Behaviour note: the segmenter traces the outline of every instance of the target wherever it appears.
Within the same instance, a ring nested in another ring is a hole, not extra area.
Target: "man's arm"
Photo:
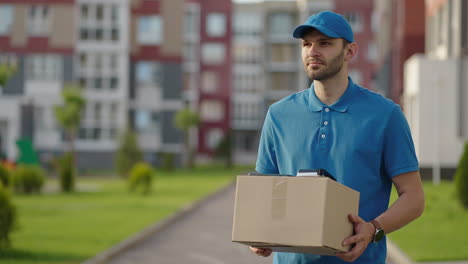
[[[391,207],[382,214],[375,219],[380,223],[386,234],[390,233],[406,225],[421,215],[424,209],[424,194],[420,175],[418,171],[404,173],[396,176],[392,180],[398,193],[398,199],[393,203]],[[365,221],[358,216],[350,215],[349,218],[354,225],[355,235],[348,238],[343,241],[343,245],[355,244],[351,251],[344,253],[338,253],[337,257],[350,262],[354,261],[364,252],[368,245],[373,239],[375,228],[373,224]]]

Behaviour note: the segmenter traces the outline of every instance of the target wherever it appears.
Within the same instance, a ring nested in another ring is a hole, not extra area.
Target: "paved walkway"
[[[158,231],[151,235],[147,236],[145,231],[135,237],[147,237],[143,239],[135,239],[138,243],[131,247],[125,246],[121,247],[117,246],[100,256],[86,262],[86,264],[99,264],[103,263],[114,264],[176,264],[180,263],[203,264],[271,264],[271,257],[265,258],[257,256],[250,252],[247,246],[231,242],[231,235],[235,188],[232,184],[230,187],[220,192],[201,203],[192,210],[188,210],[183,216],[170,219],[161,227],[155,227]],[[393,243],[389,243],[387,264],[414,264]],[[420,264],[468,264],[468,261],[451,262],[417,263]],[[121,244],[131,245],[132,238]]]
[[[214,196],[195,210],[182,217],[155,234],[134,247],[113,257],[108,263],[115,264],[152,264],[156,263],[161,264],[183,263],[200,264],[245,264],[249,263],[264,264],[271,263],[271,257],[265,258],[256,256],[255,254],[251,253],[247,246],[231,242],[231,235],[234,199],[234,186],[231,186],[227,191]]]

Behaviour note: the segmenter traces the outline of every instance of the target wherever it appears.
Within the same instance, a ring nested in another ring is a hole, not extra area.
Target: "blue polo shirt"
[[[392,177],[404,173],[418,170],[418,164],[410,131],[408,124],[399,106],[380,95],[354,84],[349,77],[349,83],[345,92],[337,102],[329,106],[321,102],[315,94],[313,84],[309,89],[291,95],[270,106],[264,124],[260,141],[256,170],[261,173],[284,174],[296,175],[298,169],[315,169],[322,168],[328,171],[341,183],[360,192],[359,216],[367,222],[377,217],[388,208]],[[347,263],[336,257],[294,253],[274,253],[274,263],[288,264],[323,263]],[[371,243],[363,254],[354,263],[384,264],[386,256],[386,240],[384,239],[376,243]]]

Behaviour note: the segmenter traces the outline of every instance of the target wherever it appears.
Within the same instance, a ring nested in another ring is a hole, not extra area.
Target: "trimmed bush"
[[[136,134],[132,131],[128,130],[121,136],[119,146],[115,158],[115,164],[116,170],[119,176],[123,177],[127,177],[129,173],[133,166],[139,162],[143,161],[143,154],[138,145]]]
[[[10,177],[8,169],[0,163],[0,183],[4,185],[2,186],[8,187],[10,184]]]
[[[32,193],[40,193],[42,187],[45,181],[45,174],[44,170],[40,167],[36,165],[19,165],[12,173],[12,180],[13,186],[16,192],[29,194]]]
[[[132,191],[139,192],[143,194],[147,194],[150,192],[152,185],[152,179],[154,175],[154,171],[152,167],[148,164],[143,162],[139,162],[134,166],[130,172],[129,183],[129,190]]]
[[[71,153],[65,153],[60,159],[59,157],[58,166],[58,171],[60,179],[61,188],[62,192],[71,192],[74,190],[75,182],[75,169],[73,165],[73,158]]]
[[[16,225],[17,218],[16,209],[12,202],[10,194],[7,189],[0,184],[0,250],[6,248],[10,247],[10,234],[14,229]]]
[[[458,198],[465,209],[468,210],[468,142],[465,142],[464,151],[459,162],[455,175],[455,182],[457,198]]]
[[[165,152],[160,154],[161,156],[162,161],[161,163],[161,167],[164,171],[168,171],[169,172],[174,171],[175,166],[174,165],[174,155],[173,153]]]

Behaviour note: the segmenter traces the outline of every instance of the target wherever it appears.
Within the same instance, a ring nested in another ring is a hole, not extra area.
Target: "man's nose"
[[[312,43],[314,44],[311,44],[310,48],[308,52],[309,52],[309,56],[312,57],[318,57],[319,55],[318,49],[318,45],[316,43]]]

